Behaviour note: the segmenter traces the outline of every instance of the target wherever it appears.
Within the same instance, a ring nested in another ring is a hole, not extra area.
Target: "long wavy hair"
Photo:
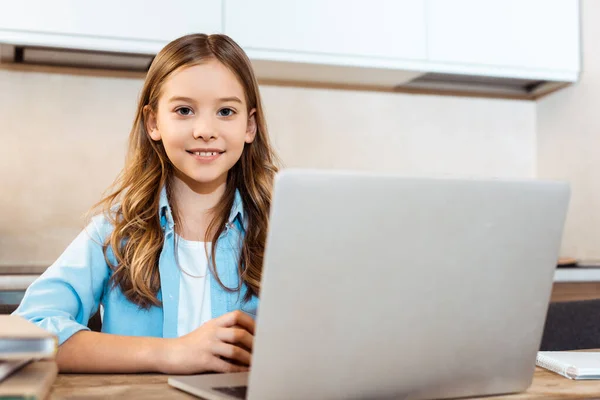
[[[241,157],[228,174],[224,195],[215,209],[207,232],[211,233],[211,254],[210,271],[224,289],[230,292],[240,291],[244,283],[248,289],[244,301],[259,293],[273,182],[279,162],[270,143],[257,82],[247,55],[232,39],[225,35],[191,34],[177,39],[165,46],[152,61],[140,96],[135,118],[129,138],[128,151],[124,168],[108,191],[107,195],[92,208],[96,210],[100,208],[114,228],[103,245],[104,255],[113,272],[111,279],[113,286],[118,286],[127,299],[143,308],[160,305],[157,295],[160,288],[160,280],[158,264],[164,241],[164,234],[161,228],[159,212],[159,200],[162,187],[166,187],[176,226],[179,219],[175,201],[171,201],[171,182],[174,170],[162,144],[151,139],[146,129],[144,108],[147,106],[156,113],[162,86],[168,77],[175,71],[214,59],[218,60],[234,73],[244,89],[248,111],[254,108],[257,130],[254,142],[245,144]],[[215,256],[218,239],[225,228],[234,201],[236,189],[240,192],[248,225],[241,248],[238,264],[239,281],[237,287],[226,287],[218,276],[215,263]],[[114,264],[110,261],[109,250],[115,259]]]

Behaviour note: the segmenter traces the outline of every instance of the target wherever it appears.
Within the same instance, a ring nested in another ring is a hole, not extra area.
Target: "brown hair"
[[[120,288],[126,298],[143,308],[161,304],[156,297],[160,287],[158,262],[164,239],[159,216],[159,200],[161,187],[165,186],[169,195],[173,168],[161,143],[153,141],[146,130],[144,108],[148,106],[156,112],[162,85],[174,71],[215,59],[230,69],[237,77],[245,92],[248,111],[254,108],[257,130],[254,142],[245,144],[241,157],[228,174],[225,192],[221,201],[214,210],[214,216],[207,231],[212,233],[212,261],[209,266],[213,275],[224,289],[230,292],[239,291],[243,282],[249,289],[244,300],[259,294],[261,275],[273,181],[277,170],[277,158],[270,144],[257,82],[249,60],[243,50],[230,38],[224,35],[191,34],[177,39],[167,45],[157,54],[150,67],[142,90],[129,140],[128,154],[124,168],[110,189],[110,193],[93,207],[100,207],[114,227],[104,244],[104,256],[113,270],[112,283]],[[239,285],[234,288],[226,287],[218,276],[215,263],[216,242],[224,229],[234,202],[236,189],[240,193],[248,225],[242,245],[238,265]],[[178,227],[176,205],[171,202],[175,222]],[[108,249],[114,254],[115,264],[109,262]]]

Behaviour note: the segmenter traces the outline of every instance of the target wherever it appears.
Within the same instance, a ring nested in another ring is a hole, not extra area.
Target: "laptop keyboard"
[[[247,386],[233,386],[229,387],[221,387],[211,388],[214,390],[242,400],[246,398],[247,392]]]

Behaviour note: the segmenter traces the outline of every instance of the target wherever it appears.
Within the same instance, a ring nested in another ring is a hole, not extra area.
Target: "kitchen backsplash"
[[[536,106],[534,102],[492,99],[484,99],[266,86],[261,87],[271,137],[287,167],[346,168],[423,175],[534,177],[536,173]],[[113,180],[123,165],[125,145],[132,121],[138,94],[142,84],[142,79],[77,75],[0,69],[0,181],[3,185],[0,200],[0,265],[50,265],[84,226],[84,214]]]

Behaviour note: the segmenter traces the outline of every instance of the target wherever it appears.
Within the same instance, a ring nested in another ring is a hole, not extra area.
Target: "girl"
[[[276,158],[269,141],[257,83],[249,61],[242,49],[227,36],[195,34],[182,37],[168,44],[154,59],[146,77],[129,141],[129,149],[125,167],[109,195],[97,204],[102,210],[47,271],[29,287],[21,304],[15,313],[56,334],[58,338],[57,364],[62,372],[161,372],[170,374],[245,371],[250,364],[263,257]],[[103,308],[102,333],[91,332],[86,325],[102,304]]]

